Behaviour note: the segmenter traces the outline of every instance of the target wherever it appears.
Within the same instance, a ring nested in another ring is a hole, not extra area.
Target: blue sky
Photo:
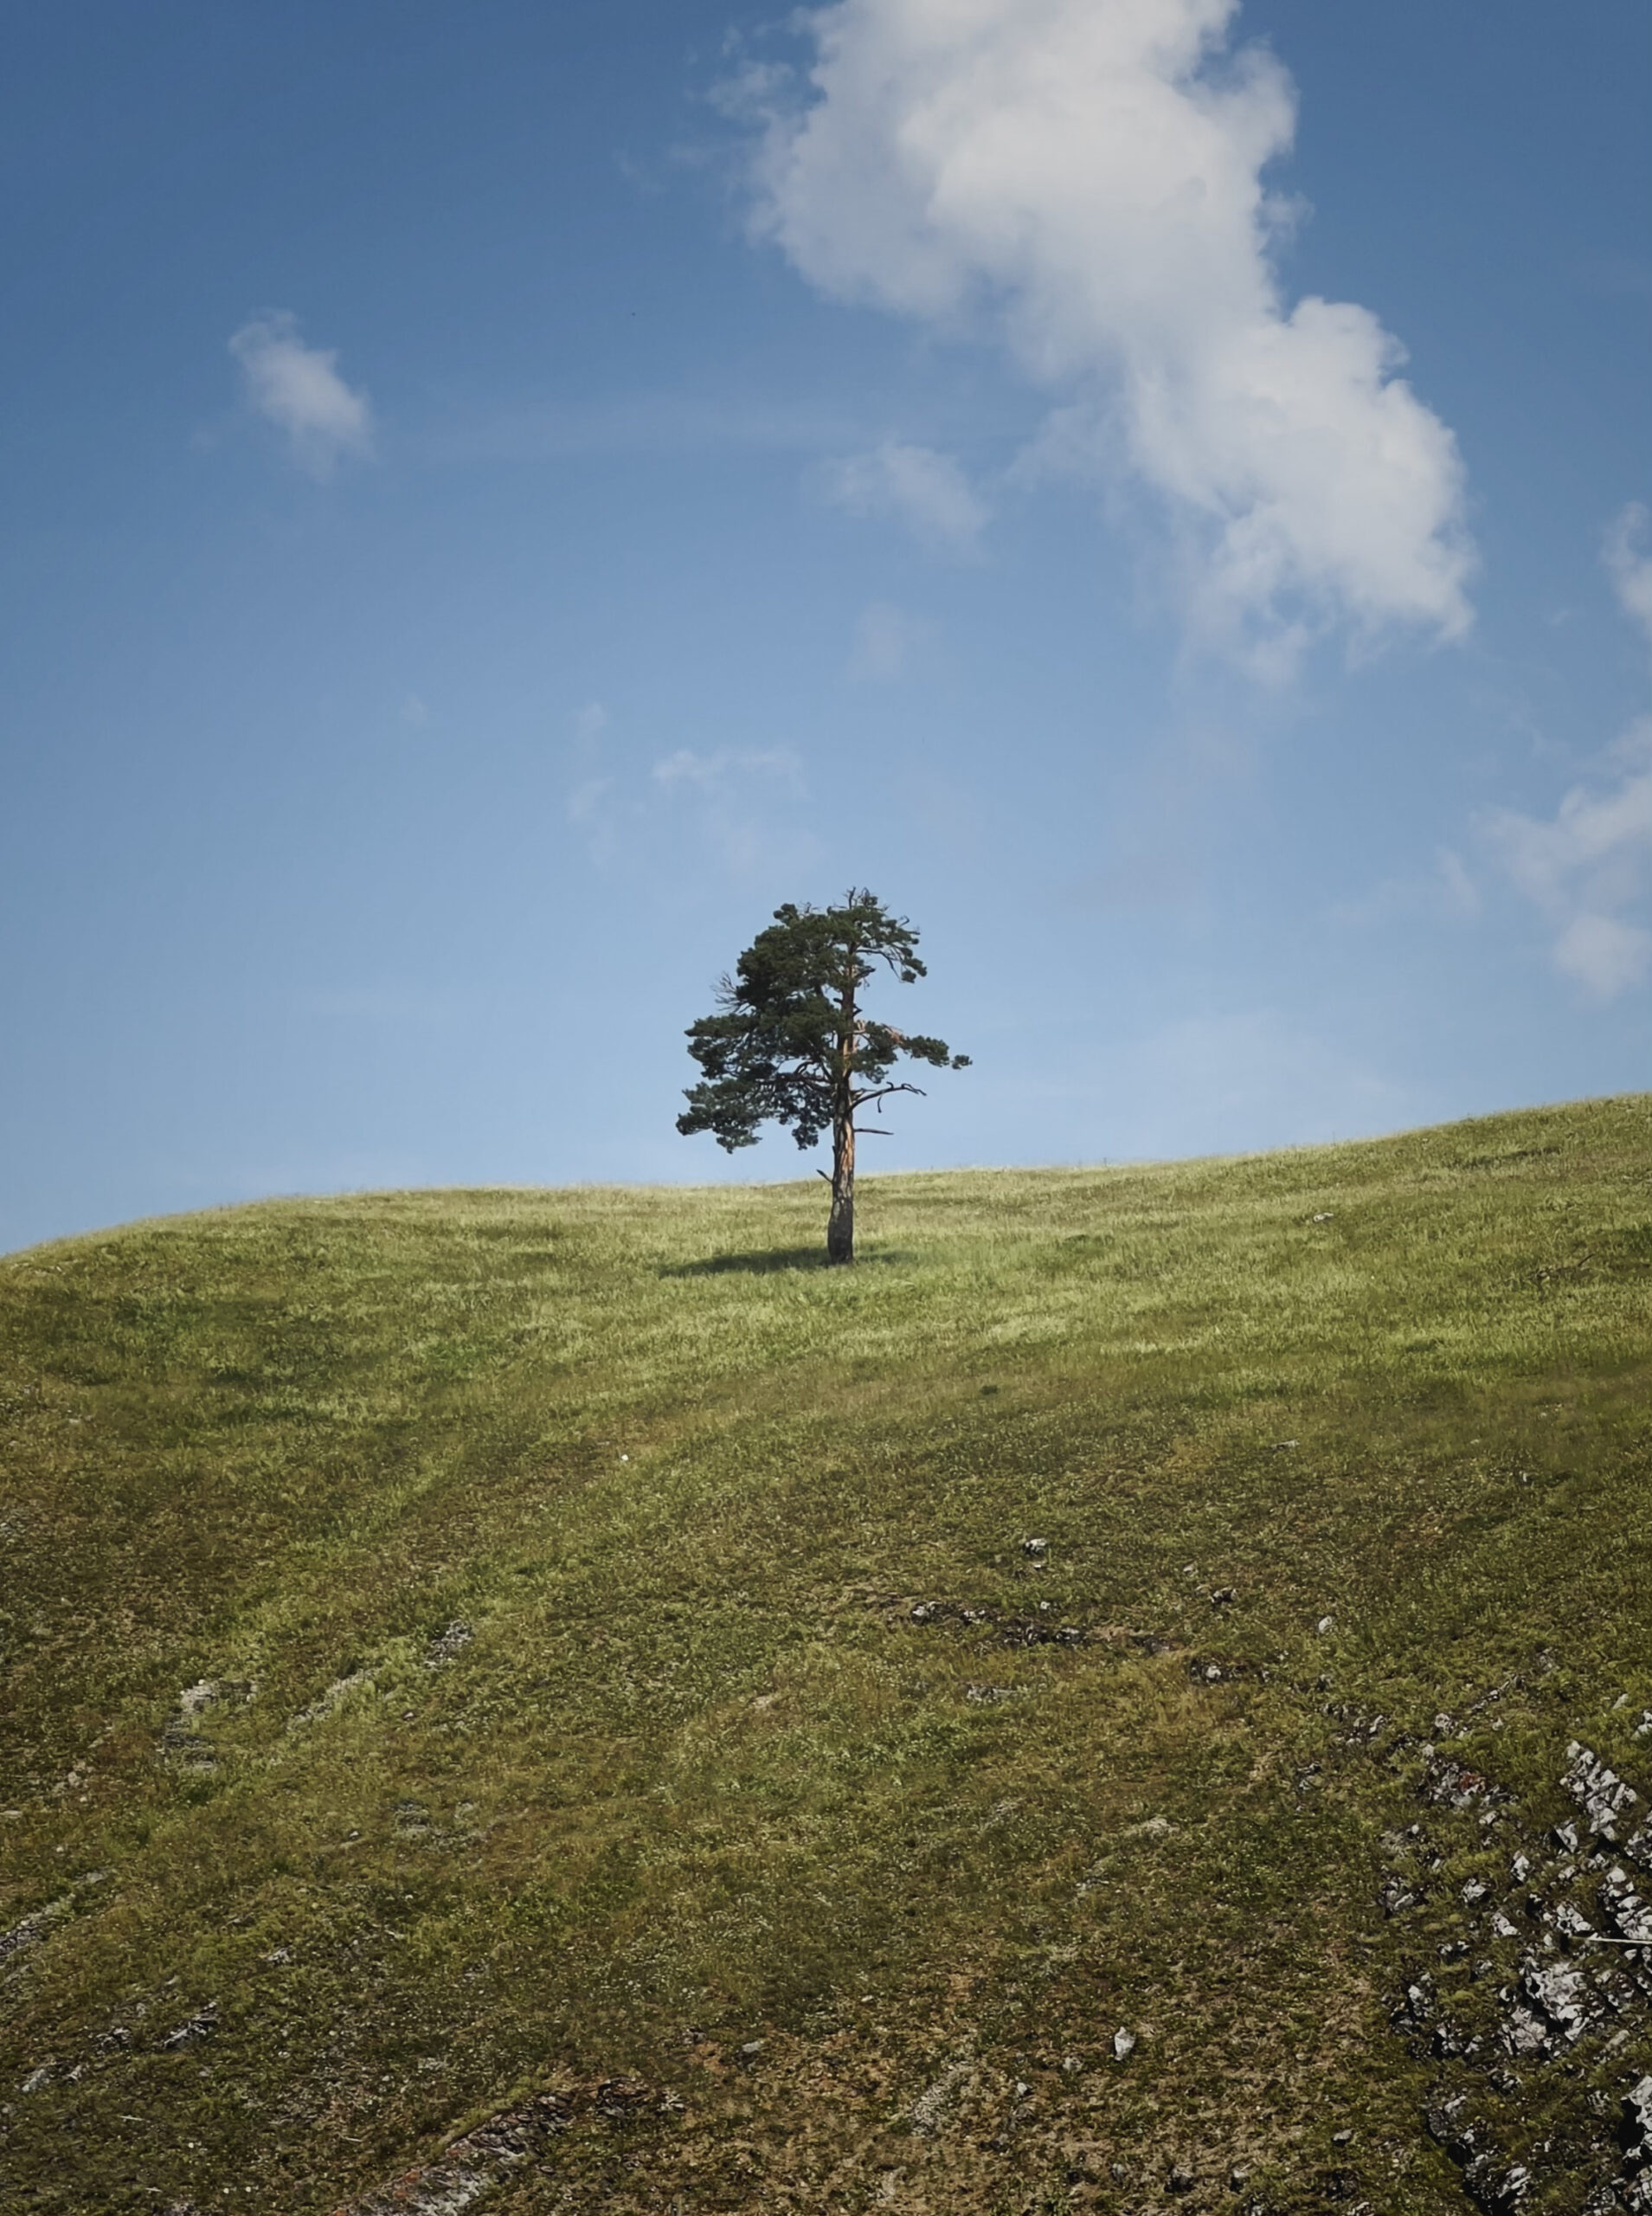
[[[975,1062],[900,1109],[877,1166],[1113,1159],[1291,1143],[1652,1084],[1652,732],[1649,712],[1652,141],[1644,106],[1652,20],[1637,0],[1338,8],[1262,0],[848,0],[807,17],[696,0],[334,0],[276,9],[65,0],[3,22],[4,381],[0,1246],[259,1194],[385,1185],[794,1176],[804,1164],[784,1138],[735,1159],[676,1135],[687,1024],[775,904],[867,884],[921,927],[932,976],[898,1003]]]

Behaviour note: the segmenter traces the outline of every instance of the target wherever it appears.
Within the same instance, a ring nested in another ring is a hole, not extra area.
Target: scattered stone
[[[1588,1986],[1582,1971],[1569,1962],[1560,1962],[1545,1966],[1528,1956],[1521,1969],[1521,1985],[1529,1999],[1536,2002],[1548,2020],[1560,2029],[1568,2041],[1575,2041],[1586,2027],[1591,2013]]]
[[[1120,2026],[1115,2032],[1112,2043],[1113,2052],[1115,2060],[1122,2062],[1126,2061],[1138,2044],[1136,2035],[1125,2026]]]
[[[1503,2043],[1510,2055],[1540,2055],[1546,2052],[1550,2045],[1550,2037],[1541,2020],[1522,2002],[1515,2001],[1512,2005],[1502,2032]]]
[[[1627,1809],[1636,1803],[1639,1796],[1590,1749],[1575,1741],[1569,1743],[1566,1752],[1568,1766],[1559,1782],[1581,1805],[1591,1832],[1616,1842],[1616,1825]]]
[[[1493,1913],[1490,1921],[1491,1929],[1497,1937],[1507,1940],[1513,1939],[1518,1936],[1516,1928],[1500,1910]]]
[[[35,2067],[22,2083],[20,2091],[26,2095],[34,2093],[50,2083],[55,2070],[55,2063],[48,2062]]]
[[[1333,1615],[1327,1614],[1319,1619],[1316,1625],[1316,1634],[1321,1637],[1329,1635],[1335,1629],[1335,1619]]]
[[[218,2003],[214,2001],[207,2004],[198,2012],[164,2036],[160,2043],[163,2049],[175,2051],[215,2035],[218,2029]]]
[[[1000,1643],[1007,1646],[1034,1646],[1042,1645],[1079,1646],[1084,1644],[1085,1633],[1081,1628],[1070,1625],[1057,1626],[1034,1619],[1012,1619],[999,1627]],[[980,1611],[975,1618],[966,1617],[966,1620],[979,1620],[986,1617],[987,1612]],[[1040,1603],[1041,1607],[1047,1608],[1051,1604]]]
[[[964,1688],[964,1697],[967,1702],[977,1704],[993,1704],[1013,1698],[1018,1688],[980,1683],[970,1683]]]
[[[1495,1791],[1486,1776],[1449,1756],[1434,1755],[1430,1750],[1425,1750],[1428,1759],[1421,1788],[1427,1798],[1460,1811],[1469,1809],[1475,1801],[1490,1798]]]
[[[1194,2173],[1182,2163],[1177,2162],[1171,2167],[1167,2178],[1168,2189],[1174,2194],[1182,2195],[1192,2191],[1196,2182]]]
[[[1652,1948],[1652,1908],[1642,1901],[1620,1866],[1613,1865],[1600,1884],[1597,1896],[1602,1910],[1620,1938],[1636,1945]]]
[[[939,2130],[947,2113],[974,2075],[970,2063],[960,2058],[948,2065],[924,2090],[914,2103],[909,2115],[912,2130],[921,2136],[930,2136]]]
[[[1237,1602],[1237,1588],[1231,1586],[1225,1586],[1213,1589],[1210,1597],[1212,1605],[1220,1607],[1230,1606]]]
[[[1652,2074],[1642,2078],[1623,2097],[1625,2153],[1632,2162],[1645,2164],[1652,2161]]]
[[[1579,1838],[1575,1826],[1569,1822],[1565,1822],[1552,1828],[1551,1837],[1554,1844],[1568,1853],[1574,1854],[1578,1851]]]
[[[908,1611],[908,1620],[914,1624],[924,1626],[943,1621],[955,1621],[967,1626],[992,1624],[998,1620],[992,1610],[984,1607],[938,1600],[916,1601]],[[1030,1625],[1022,1620],[1006,1627],[1006,1644],[1035,1644],[1049,1634],[1047,1627]],[[1080,1643],[1084,1634],[1075,1631],[1070,1643]],[[1030,1629],[1039,1636],[1029,1639],[1022,1635]]]
[[[72,1903],[67,1896],[28,1916],[9,1929],[0,1933],[0,1967],[39,1942],[48,1924],[67,1911]]]
[[[1461,1897],[1466,1905],[1474,1906],[1487,1897],[1488,1888],[1483,1882],[1476,1878],[1469,1878],[1462,1888]]]
[[[286,1728],[290,1731],[325,1718],[338,1705],[357,1690],[371,1687],[375,1681],[370,1672],[364,1669],[354,1672],[333,1682],[318,1701],[295,1714],[290,1720]]]
[[[1041,1537],[1027,1537],[1022,1541],[1022,1551],[1025,1556],[1034,1562],[1042,1562],[1047,1553],[1047,1542]]]
[[[473,1636],[472,1626],[462,1620],[455,1620],[448,1624],[443,1631],[430,1645],[424,1658],[424,1667],[432,1670],[437,1669],[451,1659],[470,1643]]]
[[[1348,1723],[1349,1728],[1343,1736],[1342,1743],[1355,1747],[1372,1747],[1382,1735],[1386,1727],[1388,1719],[1381,1711],[1367,1714],[1337,1707],[1326,1711]]]
[[[491,2193],[507,2174],[545,2152],[579,2116],[594,2115],[611,2124],[625,2124],[646,2113],[677,2115],[684,2105],[676,2097],[635,2078],[607,2078],[541,2094],[513,2109],[505,2110],[453,2143],[433,2161],[346,2205],[336,2216],[456,2216]]]

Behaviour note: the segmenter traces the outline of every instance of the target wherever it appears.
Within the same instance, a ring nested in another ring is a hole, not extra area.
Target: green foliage
[[[903,1033],[859,1015],[859,995],[881,966],[907,985],[926,975],[911,925],[890,915],[869,892],[851,889],[841,905],[823,909],[786,903],[739,959],[735,975],[721,983],[718,1011],[689,1027],[690,1052],[704,1075],[686,1094],[691,1106],[677,1121],[683,1135],[710,1131],[729,1152],[756,1143],[762,1124],[772,1120],[791,1130],[800,1150],[813,1147],[839,1116],[894,1093],[920,1089],[889,1078],[900,1057],[955,1070],[969,1064],[939,1039]]]
[[[480,2205],[504,2216],[685,2208],[1140,2211],[1185,2162],[1189,2210],[1371,2205],[1390,2216],[1453,2216],[1462,2187],[1422,2122],[1435,2072],[1389,2026],[1417,1940],[1378,1906],[1385,1833],[1422,1820],[1446,1854],[1421,1932],[1443,1993],[1463,1884],[1510,1849],[1469,1813],[1457,1843],[1417,1787],[1437,1710],[1462,1721],[1461,1759],[1497,1779],[1530,1826],[1560,1820],[1565,1744],[1580,1736],[1652,1801],[1644,1569],[1652,1537],[1647,1101],[1622,1099],[1232,1163],[874,1179],[863,1268],[828,1271],[808,1251],[816,1189],[391,1194],[235,1209],[48,1246],[0,1261],[0,1932],[34,1931],[0,1962],[0,2199],[42,2216],[220,2206],[318,2216],[393,2178],[531,2085],[565,2090],[568,2121]],[[1606,2118],[1652,2056],[1630,2017],[1622,2046],[1569,2048],[1565,2098]],[[633,2118],[588,2089],[630,2073],[653,2094]],[[1533,2184],[1532,2216],[1580,2206],[1563,2178]],[[1372,1749],[1349,1719],[1382,1712],[1391,1734]]]

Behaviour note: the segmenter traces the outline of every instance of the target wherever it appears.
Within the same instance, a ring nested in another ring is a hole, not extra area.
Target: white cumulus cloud
[[[267,312],[250,319],[232,335],[228,349],[241,366],[248,399],[254,409],[286,435],[293,459],[313,477],[325,480],[342,456],[370,454],[373,440],[372,413],[365,394],[349,386],[337,370],[337,351],[308,346],[299,335],[296,317],[285,311]]]
[[[981,533],[988,519],[987,509],[955,458],[923,446],[888,440],[871,451],[844,459],[830,467],[826,480],[828,496],[838,505],[858,515],[897,519],[930,551],[967,559],[979,554]]]
[[[1652,717],[1642,717],[1606,751],[1604,780],[1568,789],[1552,819],[1540,819],[1503,808],[1482,818],[1482,828],[1516,886],[1557,928],[1552,957],[1557,968],[1604,1001],[1642,982],[1652,970],[1652,931],[1636,919],[1652,871]],[[1637,550],[1647,512],[1636,503],[1624,509],[1606,537],[1604,557],[1621,605],[1652,642],[1652,560]]]
[[[1271,252],[1290,215],[1262,182],[1294,134],[1295,92],[1282,67],[1262,48],[1230,45],[1237,0],[837,0],[801,19],[815,48],[807,94],[788,99],[772,70],[753,73],[749,100],[763,120],[755,164],[756,226],[823,292],[919,318],[952,332],[992,329],[1032,377],[1060,395],[1067,456],[1144,483],[1168,502],[1188,554],[1192,612],[1205,631],[1278,661],[1338,618],[1368,634],[1400,622],[1450,638],[1469,623],[1462,471],[1453,435],[1398,374],[1405,351],[1366,307],[1312,297],[1286,302]]]

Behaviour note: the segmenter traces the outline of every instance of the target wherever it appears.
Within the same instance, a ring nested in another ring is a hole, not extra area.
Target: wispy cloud
[[[1552,962],[1597,998],[1609,1000],[1644,980],[1652,968],[1652,932],[1638,919],[1652,866],[1652,716],[1642,716],[1605,752],[1602,778],[1568,789],[1552,819],[1540,819],[1504,808],[1487,813],[1480,829],[1519,889],[1555,928]],[[1646,509],[1634,503],[1623,510],[1607,535],[1603,557],[1621,605],[1652,644],[1652,559],[1638,549],[1647,522]]]
[[[575,776],[564,796],[563,809],[596,866],[656,875],[665,851],[679,863],[686,841],[696,841],[732,874],[745,877],[758,873],[783,856],[813,852],[813,839],[795,828],[808,797],[801,758],[790,747],[676,749],[645,767],[611,744],[607,708],[593,700],[575,717]]]
[[[927,447],[888,439],[871,450],[832,464],[826,474],[826,493],[834,503],[857,515],[897,519],[929,551],[959,559],[978,558],[988,512],[955,458]]]
[[[1432,866],[1426,873],[1386,879],[1365,896],[1335,903],[1329,911],[1334,921],[1353,925],[1384,924],[1402,918],[1418,918],[1438,922],[1466,922],[1478,918],[1483,905],[1482,892],[1460,853],[1443,845],[1436,850]]]
[[[1185,555],[1189,612],[1199,631],[1270,669],[1287,669],[1307,640],[1340,620],[1366,635],[1398,622],[1452,638],[1469,623],[1462,472],[1453,435],[1398,374],[1404,349],[1366,308],[1313,297],[1286,303],[1272,255],[1294,213],[1263,188],[1263,171],[1290,146],[1295,92],[1282,66],[1262,47],[1229,48],[1235,0],[839,0],[801,18],[815,53],[807,87],[759,70],[736,87],[762,132],[755,163],[755,227],[828,295],[878,305],[956,334],[986,329],[1004,343],[1032,379],[1063,396],[1066,463],[1148,486],[1167,506]]]
[[[235,332],[228,344],[241,367],[248,399],[254,410],[286,435],[291,454],[300,467],[319,480],[328,479],[341,457],[370,455],[373,446],[373,417],[366,395],[349,386],[337,370],[337,351],[308,346],[299,336],[296,317],[286,311],[271,311],[252,318]]]
[[[1628,503],[1606,533],[1602,556],[1622,607],[1641,629],[1652,648],[1652,556],[1642,551],[1639,543],[1648,529],[1648,511],[1642,503]]]
[[[612,777],[597,776],[585,778],[577,783],[569,792],[564,803],[565,812],[569,821],[578,826],[591,825],[614,783]]]
[[[709,755],[682,748],[655,763],[651,776],[660,786],[709,789],[755,776],[779,779],[795,786],[800,776],[800,765],[795,754],[785,749],[747,750],[717,750]]]
[[[929,639],[931,628],[918,617],[886,601],[876,601],[864,608],[857,619],[848,669],[849,675],[856,680],[877,683],[895,681],[908,673],[915,654]]]
[[[569,821],[584,832],[593,860],[603,862],[612,858],[616,841],[611,799],[616,782],[613,770],[605,758],[605,740],[611,721],[610,711],[601,700],[588,700],[574,718],[574,763],[580,773],[564,797],[564,812]]]
[[[670,803],[672,815],[689,805],[697,837],[718,856],[723,867],[736,876],[753,876],[770,866],[784,854],[807,852],[813,843],[806,834],[800,839],[785,821],[788,811],[776,802],[796,804],[807,799],[800,758],[788,748],[754,750],[718,749],[706,754],[682,748],[654,763],[650,776],[656,792]]]

